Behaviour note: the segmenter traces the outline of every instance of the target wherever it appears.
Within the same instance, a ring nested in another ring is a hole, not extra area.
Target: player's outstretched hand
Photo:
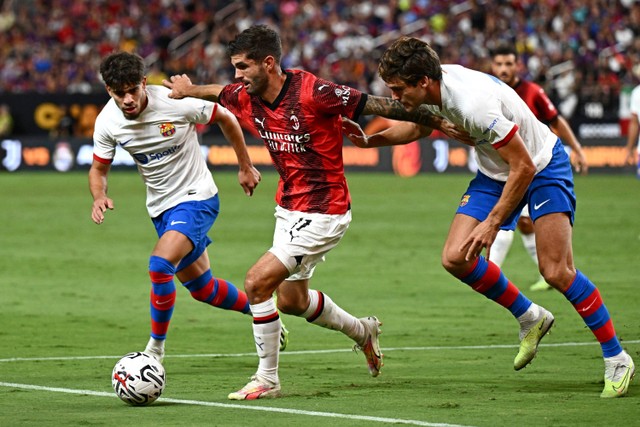
[[[169,78],[169,80],[165,79],[162,80],[163,85],[171,90],[168,97],[175,99],[179,99],[183,98],[187,96],[187,88],[192,85],[190,78],[185,74],[180,75],[174,75]]]
[[[112,199],[105,197],[94,200],[92,207],[92,211],[91,216],[93,221],[97,224],[102,224],[105,218],[104,213],[107,209],[112,210],[114,209],[114,205]]]
[[[241,185],[244,191],[247,196],[252,196],[255,189],[258,185],[261,180],[261,175],[259,171],[253,166],[248,169],[241,169],[238,173],[238,178]]]
[[[343,134],[355,145],[361,148],[368,148],[368,138],[362,129],[359,124],[345,117],[342,117],[342,126]]]

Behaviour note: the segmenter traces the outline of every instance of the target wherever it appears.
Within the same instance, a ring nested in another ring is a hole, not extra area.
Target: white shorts
[[[529,214],[528,204],[524,206],[521,212],[521,217],[530,218],[530,212]]]
[[[324,255],[336,246],[346,232],[351,221],[351,210],[344,214],[335,215],[289,211],[277,205],[275,213],[276,222],[273,240],[273,246],[268,250],[273,254],[284,264],[290,274],[287,280],[302,280],[311,278],[316,265],[324,260]]]

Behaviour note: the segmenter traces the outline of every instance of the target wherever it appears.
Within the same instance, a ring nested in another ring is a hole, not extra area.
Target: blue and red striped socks
[[[603,357],[609,357],[615,356],[623,351],[622,347],[616,335],[612,320],[596,286],[581,272],[578,271],[572,283],[564,293],[565,297],[569,300],[585,323],[590,329],[602,347]]]
[[[157,256],[150,256],[149,273],[152,284],[150,296],[151,328],[151,337],[155,339],[161,340],[165,339],[173,311],[176,297],[176,288],[173,280],[176,268],[172,263],[165,259]]]
[[[211,270],[207,270],[203,275],[191,281],[186,282],[183,284],[190,292],[192,297],[197,300],[224,309],[237,311],[247,314],[250,309],[248,299],[246,293],[237,289],[233,284],[222,279],[213,277]]]
[[[469,285],[472,289],[506,308],[517,318],[527,311],[532,303],[520,290],[507,279],[496,264],[485,259],[484,256],[479,256],[476,262],[470,271],[458,278],[465,283]]]

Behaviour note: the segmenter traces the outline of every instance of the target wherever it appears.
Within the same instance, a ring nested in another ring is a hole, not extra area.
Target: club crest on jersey
[[[174,125],[171,123],[163,123],[159,125],[160,133],[161,133],[163,137],[168,137],[172,136],[176,133],[176,129]]]
[[[299,130],[300,126],[300,124],[298,118],[294,115],[293,114],[290,118],[290,120],[292,123],[292,128],[295,130]]]
[[[470,195],[464,195],[462,198],[459,206],[462,207],[463,207],[468,204],[470,197]]]

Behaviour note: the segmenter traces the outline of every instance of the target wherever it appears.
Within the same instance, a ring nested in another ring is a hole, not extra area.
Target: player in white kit
[[[113,200],[107,194],[107,177],[118,145],[134,158],[140,175],[147,189],[146,205],[159,237],[150,257],[149,272],[152,285],[150,300],[151,322],[151,336],[145,351],[162,361],[164,354],[164,345],[176,298],[175,276],[187,288],[193,298],[213,306],[249,314],[249,305],[246,294],[227,281],[212,275],[207,250],[211,240],[207,235],[219,212],[218,189],[207,166],[197,138],[196,124],[217,124],[233,147],[239,163],[239,182],[247,195],[251,196],[261,177],[248,155],[243,134],[236,117],[219,104],[191,98],[177,101],[168,97],[169,90],[161,86],[147,86],[143,61],[139,56],[120,51],[105,58],[100,67],[101,74],[111,98],[97,117],[94,134],[94,158],[89,174],[89,187],[94,200],[91,215],[94,222],[100,224],[105,220],[104,212],[114,208]],[[285,335],[281,344],[287,344]]]
[[[605,364],[604,387],[601,396],[606,398],[624,396],[635,371],[633,360],[622,348],[605,305],[596,286],[574,266],[571,240],[575,206],[571,165],[561,142],[548,127],[539,121],[515,91],[496,77],[456,65],[441,65],[437,53],[426,43],[416,38],[402,37],[390,46],[380,59],[379,72],[395,98],[409,111],[424,111],[443,117],[469,133],[475,149],[479,171],[464,194],[450,228],[442,255],[442,263],[446,270],[476,291],[508,309],[520,324],[520,349],[514,361],[516,371],[529,364],[536,355],[539,342],[552,326],[555,318],[549,311],[533,303],[508,280],[498,266],[480,254],[485,247],[488,253],[500,227],[512,230],[523,205],[529,203],[531,218],[535,224],[539,265],[545,280],[567,298],[600,343]],[[373,147],[407,143],[429,134],[431,130],[409,122],[403,122],[374,135],[366,136],[355,122],[344,121],[345,134],[359,147]]]

